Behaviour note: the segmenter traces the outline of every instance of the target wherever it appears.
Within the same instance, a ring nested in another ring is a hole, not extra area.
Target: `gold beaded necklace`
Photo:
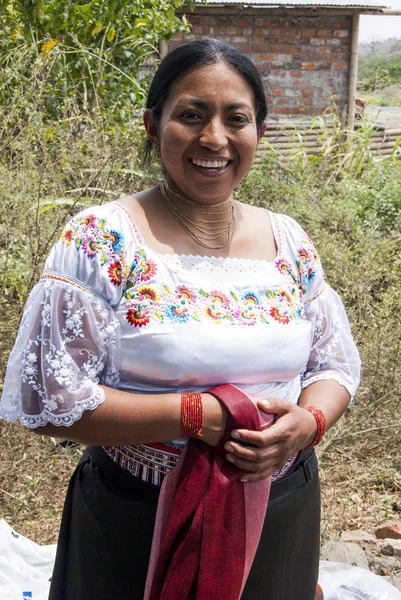
[[[208,205],[208,208],[214,208],[230,204],[227,210],[214,213],[216,215],[228,215],[224,218],[215,220],[207,220],[191,217],[179,206],[180,204],[186,207],[190,207],[193,212],[205,215],[211,213],[200,209],[200,207],[205,208],[205,205],[197,203],[185,197],[171,189],[165,179],[160,185],[161,193],[166,205],[174,217],[188,235],[201,246],[208,249],[220,249],[229,244],[233,237],[236,226],[236,214],[232,196],[219,203]],[[210,244],[205,240],[215,240],[227,234],[227,239],[223,244],[217,245]],[[220,225],[206,227],[204,223],[211,224],[218,224]]]

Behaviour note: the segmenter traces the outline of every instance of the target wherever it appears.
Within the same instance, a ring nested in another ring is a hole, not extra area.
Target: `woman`
[[[215,447],[225,430],[226,412],[214,396],[203,392],[213,386],[228,383],[261,398],[259,408],[277,416],[274,425],[263,431],[235,430],[225,447],[227,460],[243,472],[242,482],[259,481],[273,474],[273,483],[264,527],[242,600],[312,600],[315,594],[319,553],[319,488],[313,444],[341,417],[358,385],[359,360],[339,296],[324,284],[322,268],[311,240],[293,219],[233,201],[232,192],[250,170],[257,145],[265,130],[266,105],[262,79],[251,61],[226,43],[207,39],[178,46],[163,60],[151,84],[144,120],[148,138],[147,155],[154,148],[165,168],[165,182],[133,196],[83,211],[67,225],[48,259],[41,281],[32,291],[8,368],[1,416],[18,420],[42,434],[66,438],[90,445],[72,478],[66,501],[50,598],[56,600],[143,598],[159,488],[166,474],[172,470],[187,439],[182,439],[182,392],[199,392],[203,409],[202,442]]]

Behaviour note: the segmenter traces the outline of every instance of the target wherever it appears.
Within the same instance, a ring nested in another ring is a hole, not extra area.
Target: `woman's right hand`
[[[213,395],[206,393],[202,393],[203,415],[203,425],[201,437],[200,439],[211,446],[215,447],[222,438],[226,428],[227,418],[227,411]]]

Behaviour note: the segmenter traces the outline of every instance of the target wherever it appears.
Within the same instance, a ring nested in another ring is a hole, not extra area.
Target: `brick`
[[[298,78],[302,77],[302,71],[298,70],[292,70],[288,72],[290,76],[298,79]]]
[[[311,45],[317,46],[321,45],[325,45],[325,40],[317,37],[318,38],[311,38],[310,41]]]
[[[240,27],[230,26],[226,28],[226,33],[229,34],[234,35],[238,35],[242,33],[242,29]]]
[[[337,46],[341,44],[341,40],[337,38],[326,39],[326,44],[332,46]]]
[[[303,106],[307,106],[309,107],[313,106],[313,100],[310,98],[306,98],[302,97],[301,101],[301,105]]]
[[[350,32],[349,30],[342,29],[340,30],[335,30],[333,35],[337,38],[344,38],[349,36]]]
[[[252,53],[252,45],[248,44],[236,44],[236,47],[242,52],[246,54],[248,54]]]
[[[292,55],[290,54],[278,54],[277,56],[277,60],[282,61],[291,61],[292,57]]]
[[[320,37],[331,37],[332,35],[332,30],[330,29],[322,29],[318,31],[317,34]]]
[[[277,87],[275,88],[273,88],[272,95],[274,97],[282,97],[284,94],[283,90]]]
[[[393,539],[401,539],[401,522],[394,522],[378,527],[375,531],[375,535],[377,539],[386,539],[384,538]]]
[[[210,27],[205,25],[194,25],[192,29],[192,33],[196,35],[201,34],[209,34],[210,32]]]
[[[303,89],[301,93],[302,95],[302,97],[309,98],[313,97],[314,91],[311,89]]]
[[[317,30],[315,29],[306,29],[302,30],[302,36],[309,37],[315,37],[317,34]]]
[[[305,81],[297,81],[296,83],[296,87],[301,89],[306,88],[309,86],[309,83]]]
[[[286,88],[284,93],[285,95],[285,96],[293,98],[298,96],[297,92],[294,89],[290,88]]]
[[[236,23],[240,26],[246,26],[250,25],[250,22],[248,18],[242,17],[238,19],[237,18]]]
[[[266,30],[265,28],[258,27],[254,29],[254,36],[257,37],[261,36],[262,38],[265,34]]]
[[[332,68],[336,70],[345,70],[347,67],[346,63],[342,62],[338,63],[334,63],[332,64]]]
[[[200,18],[198,24],[203,25],[210,25],[219,22],[213,17],[204,16]],[[191,16],[189,16],[189,19],[191,23],[193,22]]]
[[[315,70],[317,67],[316,63],[309,62],[307,63],[302,63],[302,69],[305,70]]]
[[[275,61],[276,59],[276,55],[274,54],[265,53],[267,54],[263,54],[263,60],[266,61]]]
[[[234,43],[248,43],[249,41],[249,39],[245,36],[233,36],[233,38],[232,38]]]
[[[284,53],[285,51],[285,46],[281,45],[271,45],[269,49],[273,52],[276,53]]]
[[[285,36],[287,32],[286,31],[285,29],[273,28],[272,28],[270,32],[271,35],[274,36]]]

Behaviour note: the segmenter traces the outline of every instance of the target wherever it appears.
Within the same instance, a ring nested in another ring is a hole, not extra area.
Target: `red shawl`
[[[191,439],[182,454],[178,464],[165,479],[162,486],[158,506],[144,600],[175,600],[179,598],[191,600],[238,600],[245,585],[259,541],[267,506],[270,488],[270,478],[257,482],[241,483],[240,478],[245,473],[229,463],[225,457],[224,444],[229,440],[232,430],[239,427],[259,431],[272,423],[274,417],[258,410],[256,401],[232,385],[222,385],[207,391],[218,399],[228,411],[227,427],[224,436],[215,449],[198,440]]]

